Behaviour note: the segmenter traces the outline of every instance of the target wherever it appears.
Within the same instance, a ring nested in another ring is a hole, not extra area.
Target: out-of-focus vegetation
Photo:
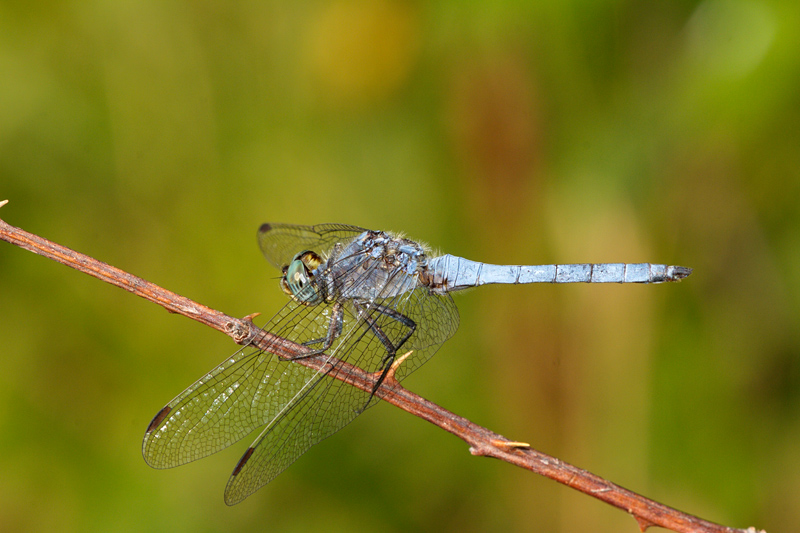
[[[472,420],[665,503],[730,526],[800,531],[800,31],[800,3],[773,0],[716,0],[673,2],[403,2],[394,0],[291,2],[14,2],[0,1],[0,199],[10,199],[0,214],[5,220],[135,273],[230,314],[273,313],[285,302],[274,272],[257,250],[255,232],[262,221],[347,223],[400,231],[448,252],[495,263],[650,261],[695,267],[692,277],[672,285],[487,287],[458,296],[462,328],[427,365],[405,382],[409,388]],[[62,266],[0,243],[0,531],[636,531],[629,516],[550,481],[495,461],[473,458],[460,440],[389,406],[380,405],[303,457],[270,485],[233,509],[222,504],[224,482],[250,439],[206,460],[169,471],[150,470],[139,455],[142,433],[157,409],[236,348],[225,337]]]

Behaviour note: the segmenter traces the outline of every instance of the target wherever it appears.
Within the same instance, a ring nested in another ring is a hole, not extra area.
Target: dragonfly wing
[[[237,352],[178,396],[155,416],[144,437],[143,454],[147,463],[158,468],[172,467],[212,454],[232,444],[262,425],[267,426],[239,462],[226,487],[226,503],[237,503],[271,480],[315,444],[338,431],[369,406],[377,403],[378,397],[295,362],[280,359],[267,348],[263,351],[245,348]],[[337,274],[352,280],[351,287],[377,283],[374,301],[343,299],[338,302],[343,314],[341,332],[326,350],[331,364],[351,363],[367,372],[380,372],[393,360],[387,356],[391,347],[398,348],[396,356],[413,349],[411,356],[397,369],[396,378],[401,379],[423,364],[458,327],[458,314],[450,295],[434,295],[425,287],[416,288],[416,280],[399,268],[387,276],[376,277],[377,270],[383,263],[365,255],[359,259]],[[290,302],[264,328],[272,334],[316,349],[327,336],[334,317],[334,305],[305,306]],[[362,230],[352,227],[326,226],[306,243],[332,243]],[[276,231],[290,233],[287,226],[279,226]],[[397,291],[397,286],[408,287],[405,292]],[[283,242],[281,237],[271,242]]]
[[[378,402],[378,397],[324,374],[319,374],[310,385],[274,420],[264,430],[240,460],[230,478],[225,491],[225,502],[230,505],[238,503],[272,480],[314,445],[340,430],[368,407]],[[444,341],[454,333],[458,323],[458,314],[450,295],[433,295],[424,287],[381,302],[384,308],[388,307],[414,319],[418,324],[413,334],[400,349],[397,355],[413,350],[412,354],[397,369],[396,376],[399,381],[428,360]],[[368,372],[379,372],[385,364],[386,347],[372,331],[363,316],[358,320],[351,310],[348,314],[356,323],[335,354],[337,364],[344,360]],[[367,313],[391,342],[397,343],[408,334],[408,327],[390,315],[373,306]]]
[[[296,254],[305,250],[309,250],[322,254],[326,253],[338,242],[346,243],[367,230],[354,226],[339,224],[323,224],[312,226],[293,225],[273,223],[264,223],[258,231],[258,239],[260,248],[267,259],[272,265],[279,269],[289,264]]]
[[[186,389],[159,412],[148,427],[143,440],[143,457],[149,465],[156,468],[167,468],[177,466],[210,455],[231,445],[274,418],[316,375],[316,371],[280,358],[266,350],[244,347]],[[264,328],[270,332],[298,343],[325,337],[329,324],[329,316],[318,309],[289,302]]]
[[[272,480],[315,444],[333,434],[355,418],[365,406],[369,394],[321,373],[315,378],[315,382],[283,413],[266,428],[241,459],[229,480],[225,490],[225,501],[229,506],[238,503]]]

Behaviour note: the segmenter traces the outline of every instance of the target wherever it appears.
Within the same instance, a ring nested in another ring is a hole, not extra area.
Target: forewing
[[[308,383],[313,381],[317,372],[304,366],[284,360],[266,350],[245,347],[238,351],[175,398],[157,414],[146,431],[143,443],[143,455],[146,462],[156,468],[174,467],[212,454],[236,442],[257,428],[272,420]],[[329,306],[309,307],[290,302],[265,326],[265,330],[298,343],[326,337],[330,321],[330,310]],[[338,346],[338,339],[331,349]]]
[[[279,269],[287,265],[297,253],[307,250],[313,251],[319,254],[325,254],[338,242],[347,243],[360,234],[367,230],[355,226],[339,224],[323,224],[312,226],[291,225],[275,223],[264,223],[258,231],[258,239],[260,248],[267,259],[272,265]]]

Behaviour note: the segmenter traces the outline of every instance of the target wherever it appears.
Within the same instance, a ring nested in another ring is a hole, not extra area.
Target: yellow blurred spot
[[[349,0],[339,0],[330,3],[319,12],[317,18],[311,22],[307,36],[308,61],[321,93],[341,103],[348,103],[381,98],[396,90],[407,78],[416,58],[418,47],[418,22],[416,13],[408,4],[390,0],[369,1]]]
[[[688,33],[687,38],[691,57],[706,72],[732,76],[743,76],[749,73],[759,65],[773,43],[776,31],[776,20],[773,12],[766,3],[753,0],[706,0],[697,7],[688,24]]]

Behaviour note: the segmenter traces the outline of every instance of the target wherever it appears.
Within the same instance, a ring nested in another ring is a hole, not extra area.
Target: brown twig
[[[383,400],[427,421],[459,437],[468,444],[473,455],[493,457],[540,474],[628,512],[635,518],[642,532],[650,526],[658,526],[678,532],[731,533],[756,533],[756,528],[736,529],[722,526],[676,510],[646,498],[595,475],[533,449],[526,443],[512,441],[451,412],[403,388],[394,377],[394,371],[404,358],[399,358],[375,394]],[[59,262],[129,291],[161,306],[173,313],[177,313],[198,321],[228,335],[238,344],[251,344],[257,347],[270,346],[270,351],[279,357],[288,358],[305,353],[304,347],[260,329],[251,320],[253,315],[240,319],[228,316],[105,263],[10,225],[0,219],[0,239]],[[372,392],[379,375],[366,372],[345,362],[339,362],[331,376],[367,392]],[[328,371],[331,358],[318,356],[297,359],[293,362],[318,370]],[[0,208],[8,202],[1,201]]]

